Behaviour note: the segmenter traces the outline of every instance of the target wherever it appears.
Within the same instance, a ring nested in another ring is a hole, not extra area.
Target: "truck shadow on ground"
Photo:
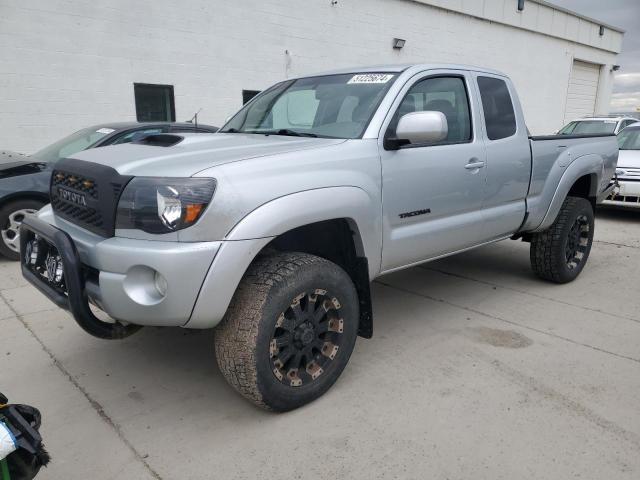
[[[596,211],[596,224],[598,219],[598,218],[631,223],[640,223],[640,208],[634,209],[628,208],[617,208],[605,206],[599,206]]]

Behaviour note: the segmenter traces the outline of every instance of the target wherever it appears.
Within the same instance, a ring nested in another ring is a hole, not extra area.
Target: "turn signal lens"
[[[203,209],[204,208],[204,204],[186,204],[186,213],[184,217],[184,221],[188,223],[192,223],[196,221]]]

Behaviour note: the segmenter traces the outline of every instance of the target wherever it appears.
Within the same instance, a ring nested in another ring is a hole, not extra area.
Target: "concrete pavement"
[[[84,334],[71,319],[24,282],[15,263],[0,262],[0,388],[12,401],[35,404],[43,413],[42,433],[54,460],[38,479],[237,479],[375,478],[456,479],[636,479],[640,477],[640,283],[640,212],[600,211],[596,226],[596,242],[586,269],[576,282],[560,286],[541,282],[530,273],[527,244],[506,241],[384,277],[374,284],[374,339],[359,339],[352,360],[339,381],[323,398],[297,411],[278,415],[263,412],[242,399],[225,383],[214,362],[212,332],[147,328],[125,341],[103,342]]]

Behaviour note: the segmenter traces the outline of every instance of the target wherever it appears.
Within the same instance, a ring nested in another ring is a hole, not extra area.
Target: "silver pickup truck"
[[[585,266],[593,240],[595,204],[610,193],[618,152],[615,136],[583,137],[571,136],[529,137],[512,81],[497,71],[453,65],[412,65],[350,69],[280,82],[247,103],[217,134],[154,135],[134,143],[80,152],[55,164],[51,179],[51,205],[23,222],[20,237],[23,275],[58,305],[69,310],[81,327],[94,336],[107,339],[125,338],[143,326],[176,326],[199,329],[215,327],[215,352],[222,374],[242,395],[264,408],[283,412],[310,402],[330,388],[346,366],[358,336],[371,337],[373,320],[369,283],[378,276],[509,237],[530,242],[532,270],[541,278],[560,283],[573,280]]]

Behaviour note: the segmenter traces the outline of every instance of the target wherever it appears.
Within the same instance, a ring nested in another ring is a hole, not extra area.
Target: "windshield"
[[[640,150],[640,127],[636,128],[627,128],[623,130],[617,135],[618,144],[620,150]]]
[[[219,132],[226,133],[240,133],[267,134],[351,139],[360,137],[363,133],[380,102],[397,76],[389,73],[363,73],[356,74],[332,75],[306,78],[279,83],[256,97],[236,114]]]
[[[561,129],[558,133],[562,135],[579,135],[602,134],[613,134],[617,124],[617,120],[583,120],[581,121],[575,121],[570,123]]]
[[[54,162],[62,158],[68,157],[73,154],[91,147],[97,143],[101,139],[107,135],[111,134],[114,130],[109,128],[97,128],[93,127],[80,130],[40,150],[31,156],[42,162]]]

